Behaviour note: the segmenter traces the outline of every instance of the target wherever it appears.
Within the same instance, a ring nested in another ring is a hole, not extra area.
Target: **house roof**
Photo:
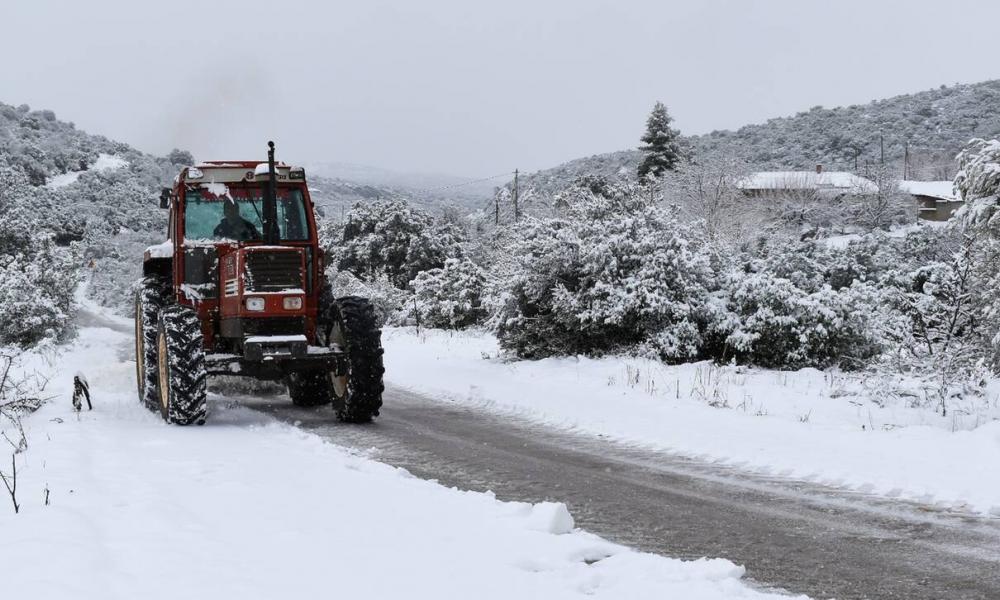
[[[879,190],[874,182],[848,172],[838,171],[825,171],[818,173],[814,171],[765,171],[752,173],[737,183],[737,187],[744,190],[828,190],[849,193],[875,193]]]
[[[899,189],[904,192],[914,195],[927,196],[946,201],[961,201],[954,189],[953,181],[918,181],[904,180],[899,183]]]

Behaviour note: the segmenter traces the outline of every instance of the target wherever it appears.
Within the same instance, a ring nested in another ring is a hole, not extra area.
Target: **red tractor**
[[[140,402],[172,424],[203,424],[207,414],[206,381],[207,375],[238,375],[286,383],[292,402],[300,407],[332,404],[339,420],[365,423],[378,415],[382,403],[383,373],[381,334],[372,305],[365,299],[353,296],[336,298],[324,275],[324,257],[318,241],[314,212],[303,169],[274,162],[274,143],[269,143],[268,161],[213,161],[184,168],[161,196],[161,208],[169,208],[168,241],[146,250],[135,302],[137,383]]]

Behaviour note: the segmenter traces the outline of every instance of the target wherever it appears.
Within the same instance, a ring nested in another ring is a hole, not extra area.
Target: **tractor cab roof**
[[[266,182],[268,175],[268,161],[205,161],[193,166],[185,167],[175,179],[175,183],[215,183]],[[304,168],[286,164],[282,162],[275,162],[276,179],[280,182],[305,182]]]

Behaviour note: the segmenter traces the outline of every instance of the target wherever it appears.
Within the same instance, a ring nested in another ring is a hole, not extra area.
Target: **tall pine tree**
[[[646,133],[640,138],[644,145],[639,148],[646,154],[638,168],[638,175],[641,180],[649,176],[659,177],[666,171],[673,171],[681,157],[681,153],[677,140],[680,132],[670,127],[672,119],[669,115],[665,105],[657,101],[647,121]]]

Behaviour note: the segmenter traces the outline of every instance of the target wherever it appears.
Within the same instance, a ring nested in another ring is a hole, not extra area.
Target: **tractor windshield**
[[[184,238],[188,240],[211,240],[258,241],[263,239],[263,188],[259,186],[245,187],[229,187],[223,184],[204,184],[198,188],[188,189],[185,194],[184,223]],[[309,240],[309,229],[302,192],[298,189],[278,188],[276,192],[276,206],[280,240],[299,241]]]

